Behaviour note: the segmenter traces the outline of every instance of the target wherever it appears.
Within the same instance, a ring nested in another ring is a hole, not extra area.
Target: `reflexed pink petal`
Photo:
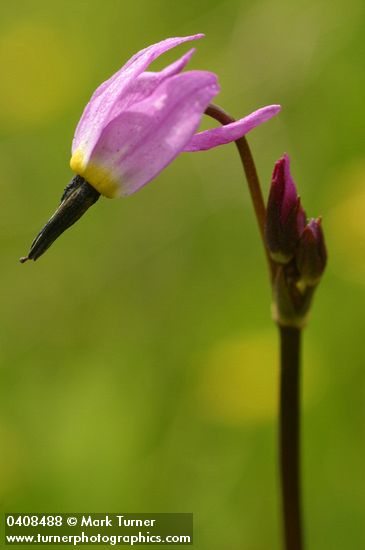
[[[202,38],[204,35],[198,34],[193,36],[170,38],[148,47],[134,55],[123,67],[108,80],[99,86],[94,93],[85,109],[77,126],[72,146],[72,154],[78,149],[82,147],[85,160],[87,160],[90,153],[97,141],[103,129],[113,116],[113,109],[115,105],[126,92],[136,79],[155,59],[168,50],[185,42]]]
[[[143,72],[131,83],[126,92],[115,104],[109,115],[109,120],[108,122],[120,114],[122,110],[129,108],[132,105],[149,97],[164,80],[181,72],[182,70],[187,64],[196,50],[193,48],[176,61],[168,66],[160,72]]]
[[[222,126],[196,134],[184,148],[184,152],[192,152],[210,149],[220,145],[229,143],[238,139],[250,131],[257,126],[268,120],[277,114],[281,108],[279,105],[270,105],[257,110],[245,117],[228,125]]]
[[[110,122],[104,129],[91,155],[91,163],[111,173],[118,186],[117,196],[132,194],[152,179],[179,154],[199,126],[203,113],[212,99],[219,91],[216,74],[203,71],[190,71],[170,78],[163,82],[152,95],[143,101],[133,105]],[[93,180],[89,182],[98,188]]]
[[[204,38],[205,35],[202,32],[197,34],[184,37],[176,37],[168,38],[155,44],[149,46],[138,52],[131,57],[122,68],[121,70],[129,69],[129,67],[142,59],[149,58],[148,65],[155,59],[165,52],[185,42],[199,39]],[[152,54],[153,59],[149,59]]]

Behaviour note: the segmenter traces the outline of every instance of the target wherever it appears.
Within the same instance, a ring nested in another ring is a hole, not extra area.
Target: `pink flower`
[[[281,106],[273,105],[262,108],[233,123],[196,134],[203,115],[211,101],[220,92],[216,74],[206,71],[193,71],[181,72],[189,61],[195,50],[191,49],[179,59],[159,72],[146,71],[150,64],[163,53],[185,42],[202,38],[202,33],[192,36],[167,39],[138,52],[116,73],[97,88],[86,106],[76,129],[72,147],[71,168],[76,174],[65,190],[58,209],[33,241],[28,256],[21,258],[21,262],[38,259],[64,231],[76,222],[102,195],[112,198],[134,193],[153,179],[182,152],[205,150],[237,140],[256,126],[266,121],[279,112]]]
[[[83,178],[100,193],[108,197],[117,197],[134,193],[154,178],[183,151],[200,151],[234,141],[279,112],[281,106],[275,105],[264,107],[231,124],[196,134],[206,108],[219,91],[216,74],[206,71],[193,71],[181,72],[196,50],[192,49],[160,72],[147,72],[147,68],[155,59],[168,50],[185,42],[202,38],[202,33],[192,36],[166,39],[137,53],[116,73],[97,88],[86,107],[77,126],[72,146],[72,157],[70,163],[72,170]]]

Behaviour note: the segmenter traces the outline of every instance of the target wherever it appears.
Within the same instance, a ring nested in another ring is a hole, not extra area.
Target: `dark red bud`
[[[288,263],[293,257],[298,241],[306,223],[306,215],[300,203],[296,188],[290,173],[290,161],[288,155],[285,154],[276,164],[273,173],[267,208],[265,230],[265,234],[268,248],[271,256],[276,262],[284,264]]]
[[[304,229],[298,244],[295,256],[297,268],[300,274],[300,280],[309,286],[315,286],[319,281],[324,271],[327,260],[327,253],[320,218],[316,219],[311,219]]]

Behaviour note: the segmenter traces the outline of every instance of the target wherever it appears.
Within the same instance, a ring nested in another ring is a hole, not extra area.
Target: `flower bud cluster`
[[[297,191],[290,172],[290,158],[285,154],[276,164],[274,169],[267,208],[265,234],[270,255],[274,262],[284,265],[294,261],[298,270],[299,280],[307,286],[315,286],[319,282],[326,265],[327,255],[320,218],[307,221],[305,212],[301,205]]]
[[[327,262],[327,253],[320,218],[307,220],[305,212],[302,208],[298,194],[290,172],[290,158],[285,154],[276,164],[274,169],[267,207],[265,231],[266,242],[270,256],[275,265],[274,295],[275,317],[279,324],[302,326],[309,309],[314,290],[321,278]]]

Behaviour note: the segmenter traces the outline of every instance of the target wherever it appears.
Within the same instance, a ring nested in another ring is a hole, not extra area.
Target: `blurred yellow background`
[[[0,38],[0,139],[1,247],[0,408],[0,500],[4,511],[127,512],[194,512],[197,550],[279,550],[280,530],[276,452],[276,413],[278,362],[275,328],[270,319],[270,295],[263,253],[240,164],[233,144],[203,153],[183,154],[144,189],[124,201],[101,199],[79,223],[60,238],[41,260],[21,266],[18,260],[57,205],[63,189],[72,176],[68,167],[73,130],[93,90],[138,50],[165,37],[205,32],[189,67],[217,72],[222,90],[216,101],[238,118],[265,104],[282,103],[282,113],[249,136],[266,194],[274,162],[287,150],[292,159],[292,172],[309,216],[323,215],[330,261],[305,334],[303,374],[303,472],[305,527],[308,550],[360,549],[365,547],[365,410],[364,312],[365,308],[365,234],[364,67],[365,5],[362,1],[288,0],[118,0],[19,0],[1,5]],[[184,46],[165,55],[153,67],[160,68],[188,49]]]

